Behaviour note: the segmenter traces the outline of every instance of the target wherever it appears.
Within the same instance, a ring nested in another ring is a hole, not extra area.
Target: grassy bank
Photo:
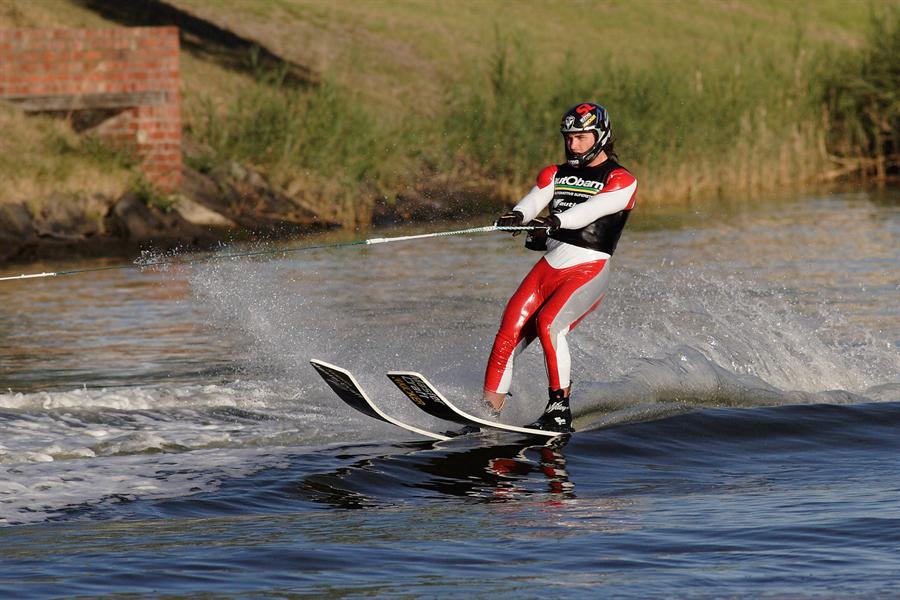
[[[557,119],[566,108],[583,99],[595,99],[610,108],[621,160],[640,176],[642,206],[683,204],[710,198],[744,199],[788,187],[799,189],[863,167],[874,175],[890,173],[897,146],[897,0],[849,4],[841,0],[719,2],[715,0],[591,4],[579,3],[432,2],[277,0],[229,1],[169,0],[174,5],[266,46],[278,55],[319,75],[317,84],[297,87],[278,69],[231,70],[202,52],[185,51],[182,58],[185,128],[196,143],[188,164],[209,172],[234,161],[257,167],[281,190],[323,216],[352,226],[369,222],[375,202],[393,204],[400,197],[420,197],[446,206],[463,186],[470,204],[480,197],[513,201],[526,190],[540,166],[563,158]],[[0,26],[115,26],[74,0],[45,0],[35,3],[0,0]],[[50,146],[39,146],[52,163],[55,153]],[[0,177],[17,167],[0,163]],[[38,179],[39,168],[28,167],[23,172]]]
[[[105,146],[93,137],[86,137],[75,134],[65,121],[44,116],[26,116],[19,109],[0,103],[0,175],[3,181],[3,190],[0,194],[0,203],[23,202],[34,212],[38,212],[47,199],[81,198],[96,194],[114,197],[125,191],[134,175],[128,157]]]
[[[561,140],[557,132],[559,115],[577,98],[598,99],[610,110],[620,159],[641,176],[643,200],[658,203],[684,202],[717,195],[748,196],[777,187],[813,182],[823,163],[815,101],[804,94],[811,81],[795,75],[809,68],[810,59],[799,52],[776,61],[745,48],[737,48],[734,65],[690,66],[660,63],[636,67],[611,60],[600,68],[586,68],[576,60],[566,61],[566,67],[543,73],[528,53],[513,53],[503,46],[497,48],[486,78],[490,84],[470,87],[455,108],[452,123],[460,124],[453,133],[461,154],[475,157],[476,162],[521,187],[529,181],[539,164],[559,161]]]
[[[225,160],[251,164],[266,173],[272,183],[306,203],[317,207],[317,212],[330,219],[350,225],[363,221],[371,212],[371,203],[376,193],[390,193],[378,188],[387,160],[377,152],[381,137],[372,117],[358,108],[347,92],[329,80],[302,94],[286,86],[282,71],[259,71],[256,80],[223,103],[207,95],[188,105],[188,132],[204,146],[188,163],[202,171],[209,171]]]
[[[332,49],[331,80],[321,88],[302,91],[284,89],[265,76],[214,112],[209,101],[193,120],[195,133],[219,156],[258,163],[289,185],[298,179],[319,188],[324,198],[347,210],[348,202],[364,215],[371,207],[365,198],[384,196],[389,203],[396,192],[440,176],[480,182],[484,193],[512,201],[526,189],[540,165],[561,160],[558,119],[562,111],[583,98],[597,99],[611,110],[621,159],[640,175],[644,205],[683,203],[717,197],[735,198],[822,184],[839,172],[841,158],[857,162],[881,141],[852,142],[834,129],[858,128],[857,137],[871,135],[872,125],[853,119],[853,99],[830,100],[849,72],[862,74],[871,68],[859,63],[863,54],[885,69],[891,65],[884,47],[884,33],[897,19],[889,4],[862,5],[849,12],[839,3],[824,2],[791,4],[759,1],[735,6],[706,2],[639,3],[604,8],[618,28],[564,28],[584,6],[530,4],[522,10],[490,16],[482,3],[450,15],[445,6],[438,8],[442,32],[420,4],[367,3],[361,14],[349,14],[347,5],[270,0],[218,11],[217,21],[247,32],[257,31],[273,19],[271,43],[285,56],[316,63],[315,55]],[[388,58],[383,47],[391,36],[416,51],[417,60]],[[289,47],[290,31],[309,33],[308,46]],[[318,175],[339,173],[340,186],[328,187]],[[213,12],[192,0],[177,0],[201,14]],[[328,24],[324,31],[308,32],[310,22]],[[578,46],[604,48],[585,57]],[[269,128],[273,111],[287,119]],[[240,143],[228,133],[232,127],[240,131]],[[559,42],[582,36],[582,43]],[[359,63],[353,70],[342,61]]]
[[[128,190],[141,186],[144,180],[135,168],[136,163],[123,153],[105,146],[93,137],[76,134],[67,118],[44,115],[27,115],[13,106],[0,101],[0,180],[4,181],[0,195],[0,205],[23,204],[32,216],[64,213],[75,214],[92,221],[102,220],[110,202]],[[103,19],[67,0],[43,0],[39,2],[25,2],[13,0],[0,0],[0,28],[16,29],[21,28],[83,27],[90,28],[109,26]]]
[[[871,177],[879,180],[900,175],[900,58],[900,7],[895,7],[872,20],[866,45],[859,51],[845,51],[829,57],[830,70],[823,76],[824,116],[827,127],[827,144],[837,163],[836,174],[856,171],[865,177]]]

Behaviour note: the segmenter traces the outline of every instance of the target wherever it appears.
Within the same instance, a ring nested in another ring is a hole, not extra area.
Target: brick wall
[[[0,97],[40,110],[41,106],[69,110],[77,108],[109,108],[120,112],[97,127],[95,132],[112,143],[132,149],[141,160],[141,165],[149,180],[168,190],[179,187],[182,175],[179,52],[178,28],[174,27],[138,27],[133,28],[32,30],[0,30]]]

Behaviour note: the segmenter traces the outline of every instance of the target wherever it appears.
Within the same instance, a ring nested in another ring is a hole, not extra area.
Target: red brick
[[[138,46],[143,49],[157,48],[165,45],[165,40],[161,38],[157,37],[143,37],[138,40]]]
[[[112,28],[87,30],[67,29],[31,30],[0,30],[0,94],[87,93],[152,90],[164,92],[168,104],[137,107],[126,110],[100,127],[99,134],[112,143],[136,150],[144,157],[146,171],[165,185],[176,186],[181,183],[180,44],[177,27]],[[137,144],[139,134],[142,142]]]

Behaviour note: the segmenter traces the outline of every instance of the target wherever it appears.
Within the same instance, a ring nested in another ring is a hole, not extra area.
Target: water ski
[[[469,426],[482,427],[534,436],[551,438],[564,435],[560,433],[504,424],[479,418],[463,411],[449,401],[421,374],[413,372],[392,371],[387,374],[388,378],[419,408],[429,414],[438,418]]]
[[[436,440],[449,440],[450,436],[424,430],[402,422],[384,413],[367,395],[351,373],[345,369],[314,358],[310,363],[338,397],[351,407],[368,416],[391,424],[411,432]]]

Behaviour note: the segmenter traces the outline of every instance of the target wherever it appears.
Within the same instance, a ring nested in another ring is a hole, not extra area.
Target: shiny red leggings
[[[484,388],[488,392],[507,393],[511,384],[513,357],[535,339],[539,338],[544,352],[550,390],[569,387],[571,362],[565,335],[601,303],[608,284],[607,260],[594,261],[562,269],[554,268],[542,257],[525,278],[506,306],[486,369]]]

